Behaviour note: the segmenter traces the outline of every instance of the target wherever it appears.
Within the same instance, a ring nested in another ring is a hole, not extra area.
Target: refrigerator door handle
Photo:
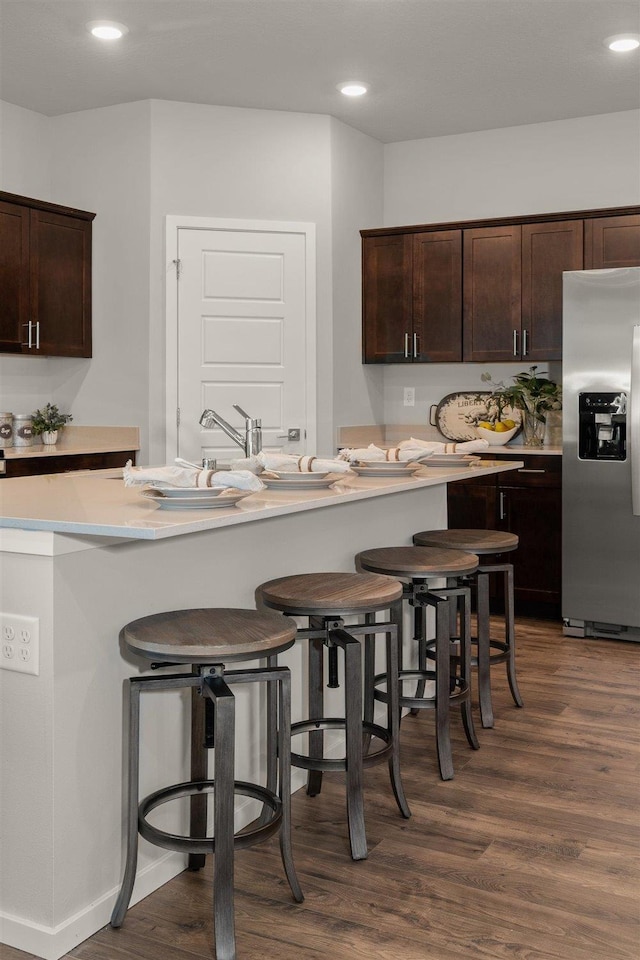
[[[631,425],[630,433],[631,449],[631,477],[632,499],[632,511],[634,515],[640,516],[640,324],[633,327],[632,363],[631,368],[631,400],[629,413]]]

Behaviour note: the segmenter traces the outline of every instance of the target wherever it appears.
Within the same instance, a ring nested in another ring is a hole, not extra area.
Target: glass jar
[[[14,414],[13,419],[14,447],[24,447],[31,446],[33,438],[32,433],[32,414]]]
[[[535,414],[527,410],[522,410],[523,445],[529,447],[542,447],[544,442],[546,423]]]
[[[10,413],[0,413],[0,449],[8,448],[13,446],[13,414],[9,412]]]

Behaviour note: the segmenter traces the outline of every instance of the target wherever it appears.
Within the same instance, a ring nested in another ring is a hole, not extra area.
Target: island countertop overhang
[[[302,491],[280,492],[265,489],[242,500],[237,506],[213,510],[165,511],[140,496],[140,488],[125,488],[114,471],[72,474],[56,474],[4,480],[0,484],[0,529],[36,531],[138,540],[157,540],[312,510],[455,482],[482,474],[487,475],[511,471],[523,466],[521,461],[493,461],[485,460],[471,466],[436,468],[424,466],[410,478],[384,478],[375,479],[346,476],[326,490],[310,492]]]

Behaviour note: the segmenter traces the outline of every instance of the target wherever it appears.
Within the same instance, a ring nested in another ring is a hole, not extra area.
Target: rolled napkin
[[[132,486],[146,484],[155,485],[162,484],[182,488],[206,487],[221,488],[230,488],[255,492],[263,489],[264,485],[254,474],[246,470],[228,471],[217,471],[177,466],[145,467],[134,467],[129,460],[123,469],[123,477],[125,486]]]
[[[355,449],[345,448],[340,451],[339,457],[351,463],[359,461],[369,461],[373,462],[388,461],[411,462],[435,454],[467,453],[486,450],[489,445],[488,441],[480,439],[462,442],[448,443],[421,440],[413,438],[401,442],[398,446],[386,450],[371,444],[366,448]]]
[[[300,456],[260,452],[255,459],[260,463],[263,469],[276,472],[281,471],[306,473],[313,472],[332,473],[347,473],[350,469],[349,464],[343,460],[323,459],[312,456]]]

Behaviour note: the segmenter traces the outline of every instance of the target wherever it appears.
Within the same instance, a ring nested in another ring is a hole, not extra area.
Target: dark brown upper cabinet
[[[0,192],[0,351],[33,355],[91,357],[91,249],[93,213]]]
[[[585,222],[585,269],[615,268],[640,265],[640,214],[596,219]]]
[[[360,231],[363,239],[363,362],[371,363],[472,361],[477,362],[549,361],[562,359],[562,273],[569,270],[640,265],[640,214],[638,206],[454,223],[383,228]]]
[[[413,360],[420,362],[461,362],[462,355],[462,230],[428,232],[413,235]]]
[[[413,346],[412,309],[412,236],[394,235],[363,239],[363,361],[373,363],[398,363],[411,361],[409,345]]]
[[[520,354],[521,302],[521,228],[518,224],[464,230],[463,291],[463,335],[464,343],[463,360],[468,361],[509,361]]]
[[[563,286],[562,275],[564,271],[581,270],[583,266],[583,220],[522,224],[522,296],[520,345],[522,358],[531,361],[561,360],[562,356],[562,316]]]
[[[462,357],[461,322],[462,232],[458,230],[411,235],[363,238],[363,361],[370,363],[396,363],[460,361]]]

